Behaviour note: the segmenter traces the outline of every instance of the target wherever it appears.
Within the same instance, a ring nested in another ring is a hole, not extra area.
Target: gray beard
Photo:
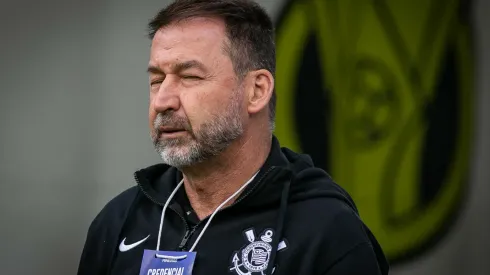
[[[175,117],[173,112],[162,113],[158,114],[155,120],[155,128],[152,133],[152,137],[155,148],[165,164],[179,168],[188,167],[202,162],[218,155],[228,147],[233,141],[242,136],[244,130],[240,112],[240,102],[238,97],[234,96],[230,105],[216,116],[210,121],[201,125],[199,131],[193,131],[187,119]],[[183,137],[168,139],[159,139],[159,132],[158,128],[163,125],[172,126],[183,128],[189,133]]]

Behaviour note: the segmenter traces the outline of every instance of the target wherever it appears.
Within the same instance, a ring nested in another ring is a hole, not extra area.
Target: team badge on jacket
[[[230,271],[234,271],[239,275],[248,275],[259,274],[264,275],[264,271],[267,269],[272,250],[271,244],[274,233],[272,230],[268,229],[261,235],[259,240],[256,240],[254,229],[251,229],[244,232],[249,244],[233,254]],[[285,249],[286,245],[285,241],[281,241],[278,247],[278,251]]]

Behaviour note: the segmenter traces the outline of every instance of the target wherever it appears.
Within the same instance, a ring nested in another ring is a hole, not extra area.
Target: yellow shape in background
[[[308,1],[294,1],[286,12],[277,31],[277,75],[276,86],[278,95],[276,133],[282,144],[294,150],[302,151],[296,124],[294,103],[297,96],[302,96],[296,90],[300,63],[308,37],[312,34],[316,34],[324,79],[323,85],[331,90],[330,96],[332,120],[327,127],[331,143],[329,149],[331,166],[329,172],[354,198],[364,220],[379,240],[387,256],[392,260],[400,259],[419,250],[440,234],[460,205],[465,188],[468,166],[472,126],[471,103],[473,90],[472,83],[472,61],[468,26],[459,20],[459,1],[400,0],[396,1],[312,0]],[[459,92],[458,99],[460,114],[457,127],[456,147],[443,186],[433,201],[424,207],[420,205],[419,193],[423,147],[428,125],[424,114],[425,108],[433,99],[439,74],[449,45],[453,47],[457,55]]]

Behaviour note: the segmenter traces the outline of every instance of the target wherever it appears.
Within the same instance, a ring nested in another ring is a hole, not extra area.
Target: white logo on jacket
[[[125,252],[130,250],[144,242],[151,236],[149,234],[147,237],[137,242],[130,244],[129,245],[125,244],[126,238],[123,239],[119,246],[119,250],[122,252]]]
[[[232,258],[232,266],[229,270],[234,270],[239,275],[251,275],[255,273],[258,273],[263,275],[268,266],[272,250],[271,244],[274,233],[272,230],[267,230],[261,235],[260,240],[256,240],[255,234],[253,229],[245,231],[245,236],[250,243],[239,251],[235,252]],[[278,246],[277,252],[286,248],[286,244],[283,240]]]

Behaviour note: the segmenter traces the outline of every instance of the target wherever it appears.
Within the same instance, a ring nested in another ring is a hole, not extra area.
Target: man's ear
[[[268,106],[271,97],[274,89],[274,79],[271,73],[268,70],[263,69],[255,71],[249,73],[249,78],[251,85],[248,90],[248,110],[249,114],[255,114],[259,112]]]

